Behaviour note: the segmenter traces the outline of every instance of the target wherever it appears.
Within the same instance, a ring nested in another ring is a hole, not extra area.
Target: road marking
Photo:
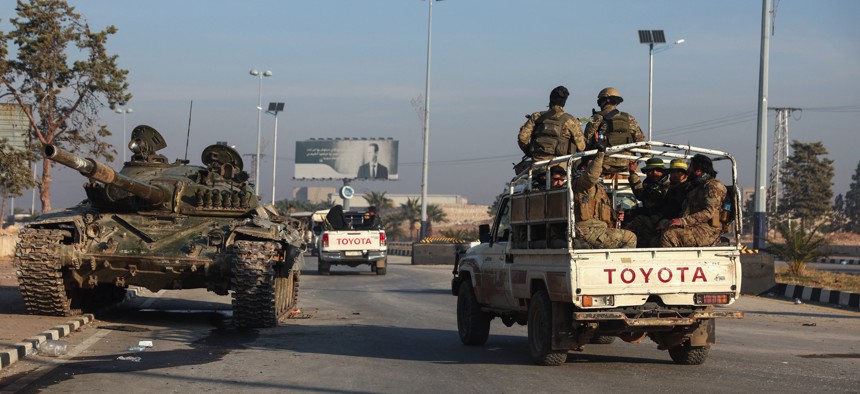
[[[112,332],[112,330],[101,329],[77,346],[75,347],[62,358],[54,359],[49,359],[47,363],[0,390],[0,393],[15,393],[25,388],[31,383],[57,368],[59,366],[69,362],[78,355],[92,346]]]

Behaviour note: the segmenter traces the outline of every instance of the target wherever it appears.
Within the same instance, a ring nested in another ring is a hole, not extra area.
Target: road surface
[[[717,321],[717,342],[704,366],[674,365],[667,354],[650,341],[587,346],[583,352],[571,352],[561,367],[538,367],[529,360],[525,326],[506,327],[494,319],[488,343],[482,347],[464,347],[458,339],[455,312],[456,298],[450,294],[450,266],[411,266],[407,257],[390,256],[387,276],[372,275],[368,269],[335,267],[331,276],[316,276],[316,261],[309,257],[300,288],[301,317],[270,329],[240,331],[230,328],[229,298],[198,290],[170,291],[140,296],[70,338],[69,354],[60,358],[32,356],[0,372],[0,387],[4,392],[75,393],[108,392],[141,393],[252,392],[366,393],[478,393],[655,392],[857,392],[860,388],[860,313],[818,306],[747,296],[731,307],[746,312],[746,319]],[[127,350],[142,340],[152,340],[154,347],[138,353]]]

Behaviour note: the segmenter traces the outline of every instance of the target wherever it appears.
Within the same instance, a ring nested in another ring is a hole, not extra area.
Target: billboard
[[[0,103],[0,139],[6,139],[8,144],[14,149],[23,150],[27,150],[27,145],[28,137],[27,133],[30,126],[29,121],[25,112],[18,104]]]
[[[398,180],[398,141],[390,139],[312,139],[296,142],[295,165],[294,179],[326,180],[331,179],[382,180]]]

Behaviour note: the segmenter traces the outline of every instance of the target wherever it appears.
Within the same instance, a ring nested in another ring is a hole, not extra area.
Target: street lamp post
[[[422,175],[422,186],[421,190],[422,194],[421,205],[421,225],[419,238],[424,239],[428,230],[427,201],[428,192],[427,188],[428,184],[429,142],[429,117],[430,95],[429,90],[430,84],[432,28],[432,6],[434,2],[440,0],[428,0],[428,30],[426,68],[425,89],[424,115],[423,118],[424,123],[423,132],[423,152]]]
[[[254,179],[255,185],[255,194],[259,195],[259,178],[260,156],[261,134],[261,118],[263,109],[262,108],[262,83],[263,77],[268,77],[272,76],[272,72],[268,70],[261,72],[256,69],[249,70],[251,75],[259,78],[259,88],[258,105],[257,107],[258,111],[257,134],[255,175]]]
[[[653,58],[654,54],[670,49],[677,45],[683,44],[686,40],[680,39],[669,45],[664,45],[656,47],[654,44],[661,44],[666,42],[664,32],[663,30],[639,30],[640,44],[649,44],[649,94],[648,127],[648,139],[652,141],[652,119],[653,97]]]
[[[283,111],[285,103],[281,102],[270,102],[266,112],[274,116],[274,138],[273,161],[272,184],[272,204],[274,205],[276,201],[276,178],[277,156],[278,144],[277,146],[278,132],[278,113]]]
[[[115,111],[117,113],[122,114],[123,120],[123,140],[122,144],[127,144],[126,133],[126,114],[134,112],[132,108],[116,108]],[[126,161],[126,152],[127,148],[123,147],[121,149],[123,153],[123,163],[127,162]]]

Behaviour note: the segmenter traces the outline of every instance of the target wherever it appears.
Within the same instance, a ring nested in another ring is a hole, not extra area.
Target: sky
[[[754,187],[762,2],[748,0],[690,1],[446,0],[433,3],[428,193],[459,194],[476,204],[490,204],[513,174],[512,165],[522,157],[515,138],[526,114],[546,109],[550,90],[561,84],[572,90],[565,109],[579,117],[590,115],[600,89],[612,85],[625,97],[620,109],[635,116],[648,136],[648,46],[638,43],[638,29],[663,29],[670,43],[682,38],[686,42],[654,55],[652,139],[727,151],[737,157],[741,187]],[[109,53],[118,55],[118,66],[127,69],[132,112],[126,116],[128,134],[135,125],[147,124],[162,132],[169,145],[162,153],[171,159],[183,157],[190,105],[193,100],[189,158],[197,165],[204,146],[225,140],[244,154],[255,153],[260,79],[249,74],[250,69],[271,70],[274,76],[263,79],[262,102],[285,102],[285,111],[278,116],[277,199],[289,198],[297,186],[341,186],[340,181],[293,181],[294,141],[315,138],[389,137],[399,141],[399,181],[352,182],[356,192],[421,193],[422,123],[411,101],[424,93],[427,53],[428,2],[417,0],[334,1],[117,0],[70,2],[95,30],[114,24],[119,32],[108,39]],[[860,2],[852,0],[777,1],[770,47],[769,106],[803,108],[789,119],[789,139],[804,142],[823,141],[836,170],[834,193],[845,193],[858,164],[860,98]],[[65,168],[54,173],[53,208],[71,206],[85,198],[79,174]],[[264,146],[260,188],[266,203],[270,200],[274,118],[264,113],[261,126]],[[104,108],[101,121],[115,133],[108,140],[123,148],[123,116]],[[16,3],[11,0],[0,0],[0,30],[8,32]],[[772,154],[774,114],[768,112],[768,157]]]

